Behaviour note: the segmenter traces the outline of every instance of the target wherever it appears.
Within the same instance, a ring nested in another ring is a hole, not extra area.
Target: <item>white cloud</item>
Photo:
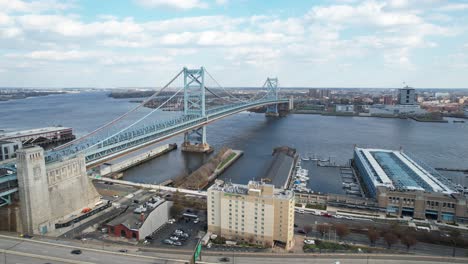
[[[0,0],[0,10],[7,12],[40,12],[52,10],[60,11],[66,10],[74,6],[69,1],[45,0],[30,1],[12,0]]]
[[[460,3],[458,4],[450,4],[443,6],[438,9],[441,11],[460,11],[467,10],[468,8],[468,3]]]
[[[199,8],[207,8],[208,4],[202,1],[198,0],[137,0],[138,3],[143,6],[152,8],[159,7],[165,7],[184,10]]]

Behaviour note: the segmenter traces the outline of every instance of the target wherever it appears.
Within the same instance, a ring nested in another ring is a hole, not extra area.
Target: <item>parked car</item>
[[[193,223],[197,224],[199,222],[199,218],[195,218],[197,219],[194,219]]]
[[[228,262],[231,260],[227,257],[222,257],[218,260],[221,262]]]
[[[306,234],[306,232],[305,231],[301,229],[301,230],[296,231],[300,234]]]
[[[151,240],[154,239],[150,236],[147,236],[146,235],[145,240]]]
[[[175,246],[182,246],[182,243],[178,241],[177,241],[172,244]]]
[[[71,254],[79,255],[83,252],[82,251],[78,249],[75,249],[71,251]]]
[[[164,240],[163,241],[164,244],[173,245],[174,243],[175,242],[169,239],[166,239]]]
[[[119,250],[118,251],[118,252],[125,253],[129,252],[128,251],[127,249],[121,249]]]
[[[168,222],[169,224],[173,224],[177,221],[174,219],[169,219]]]
[[[311,245],[315,245],[315,241],[311,239],[306,239],[305,241],[304,239],[304,244]]]
[[[176,236],[172,236],[168,239],[175,241],[178,241],[180,239]]]
[[[184,231],[180,229],[176,229],[174,232],[174,234],[183,234],[184,232]]]

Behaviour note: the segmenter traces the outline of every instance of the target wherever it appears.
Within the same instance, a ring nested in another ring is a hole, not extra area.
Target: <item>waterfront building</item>
[[[44,148],[52,144],[63,143],[73,140],[75,137],[72,132],[72,128],[66,127],[46,127],[40,128],[27,130],[8,132],[0,132],[0,140],[15,141],[21,142],[23,146],[30,145],[38,145]]]
[[[398,90],[398,104],[403,105],[413,105],[417,104],[416,95],[415,89],[407,86]]]
[[[16,157],[16,151],[22,147],[22,143],[17,141],[12,141],[0,140],[0,161],[2,161],[14,158]]]
[[[341,113],[354,113],[354,105],[345,105],[337,104],[335,107],[335,111]]]
[[[431,219],[448,222],[464,222],[468,220],[466,199],[457,192],[457,187],[433,169],[412,157],[408,154],[401,151],[378,149],[373,149],[355,148],[353,164],[363,184],[363,187],[369,196],[376,199],[380,207],[385,208],[388,214],[392,214],[398,216],[409,216],[420,219]]]
[[[294,196],[293,192],[289,190],[277,189],[272,185],[261,182],[251,181],[246,185],[227,183],[219,180],[208,189],[208,231],[212,233],[230,240],[245,241],[251,243],[260,244],[266,246],[280,245],[289,250],[294,244]]]

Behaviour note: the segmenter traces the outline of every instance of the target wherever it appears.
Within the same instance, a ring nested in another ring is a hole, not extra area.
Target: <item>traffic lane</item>
[[[0,264],[42,264],[40,263],[47,264],[45,263],[54,264],[68,264],[70,263],[52,260],[48,260],[43,258],[38,258],[13,254],[6,254],[6,256],[4,255],[0,255]]]
[[[116,252],[104,251],[97,251],[82,249],[82,254],[77,255],[71,254],[72,248],[56,245],[37,243],[27,241],[23,241],[20,243],[11,245],[8,247],[3,249],[20,252],[60,258],[90,262],[95,263],[110,263],[114,264],[135,263],[166,263],[166,260],[160,260],[151,256],[150,258],[144,258],[136,256],[130,256]],[[0,241],[2,242],[6,239],[0,238]],[[185,261],[182,258],[181,261]]]

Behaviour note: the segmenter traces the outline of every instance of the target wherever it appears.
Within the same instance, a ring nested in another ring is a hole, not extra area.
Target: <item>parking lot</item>
[[[206,222],[202,221],[195,223],[191,220],[181,219],[173,224],[166,224],[160,229],[156,232],[151,235],[153,239],[150,242],[150,244],[146,246],[152,246],[164,248],[165,247],[170,248],[193,249],[196,245],[199,239],[201,238],[199,232],[204,231],[204,227],[206,224]],[[169,245],[164,243],[163,241],[170,238],[173,234],[176,229],[183,230],[183,232],[188,234],[190,236],[184,241],[179,240],[182,244],[181,246]]]

